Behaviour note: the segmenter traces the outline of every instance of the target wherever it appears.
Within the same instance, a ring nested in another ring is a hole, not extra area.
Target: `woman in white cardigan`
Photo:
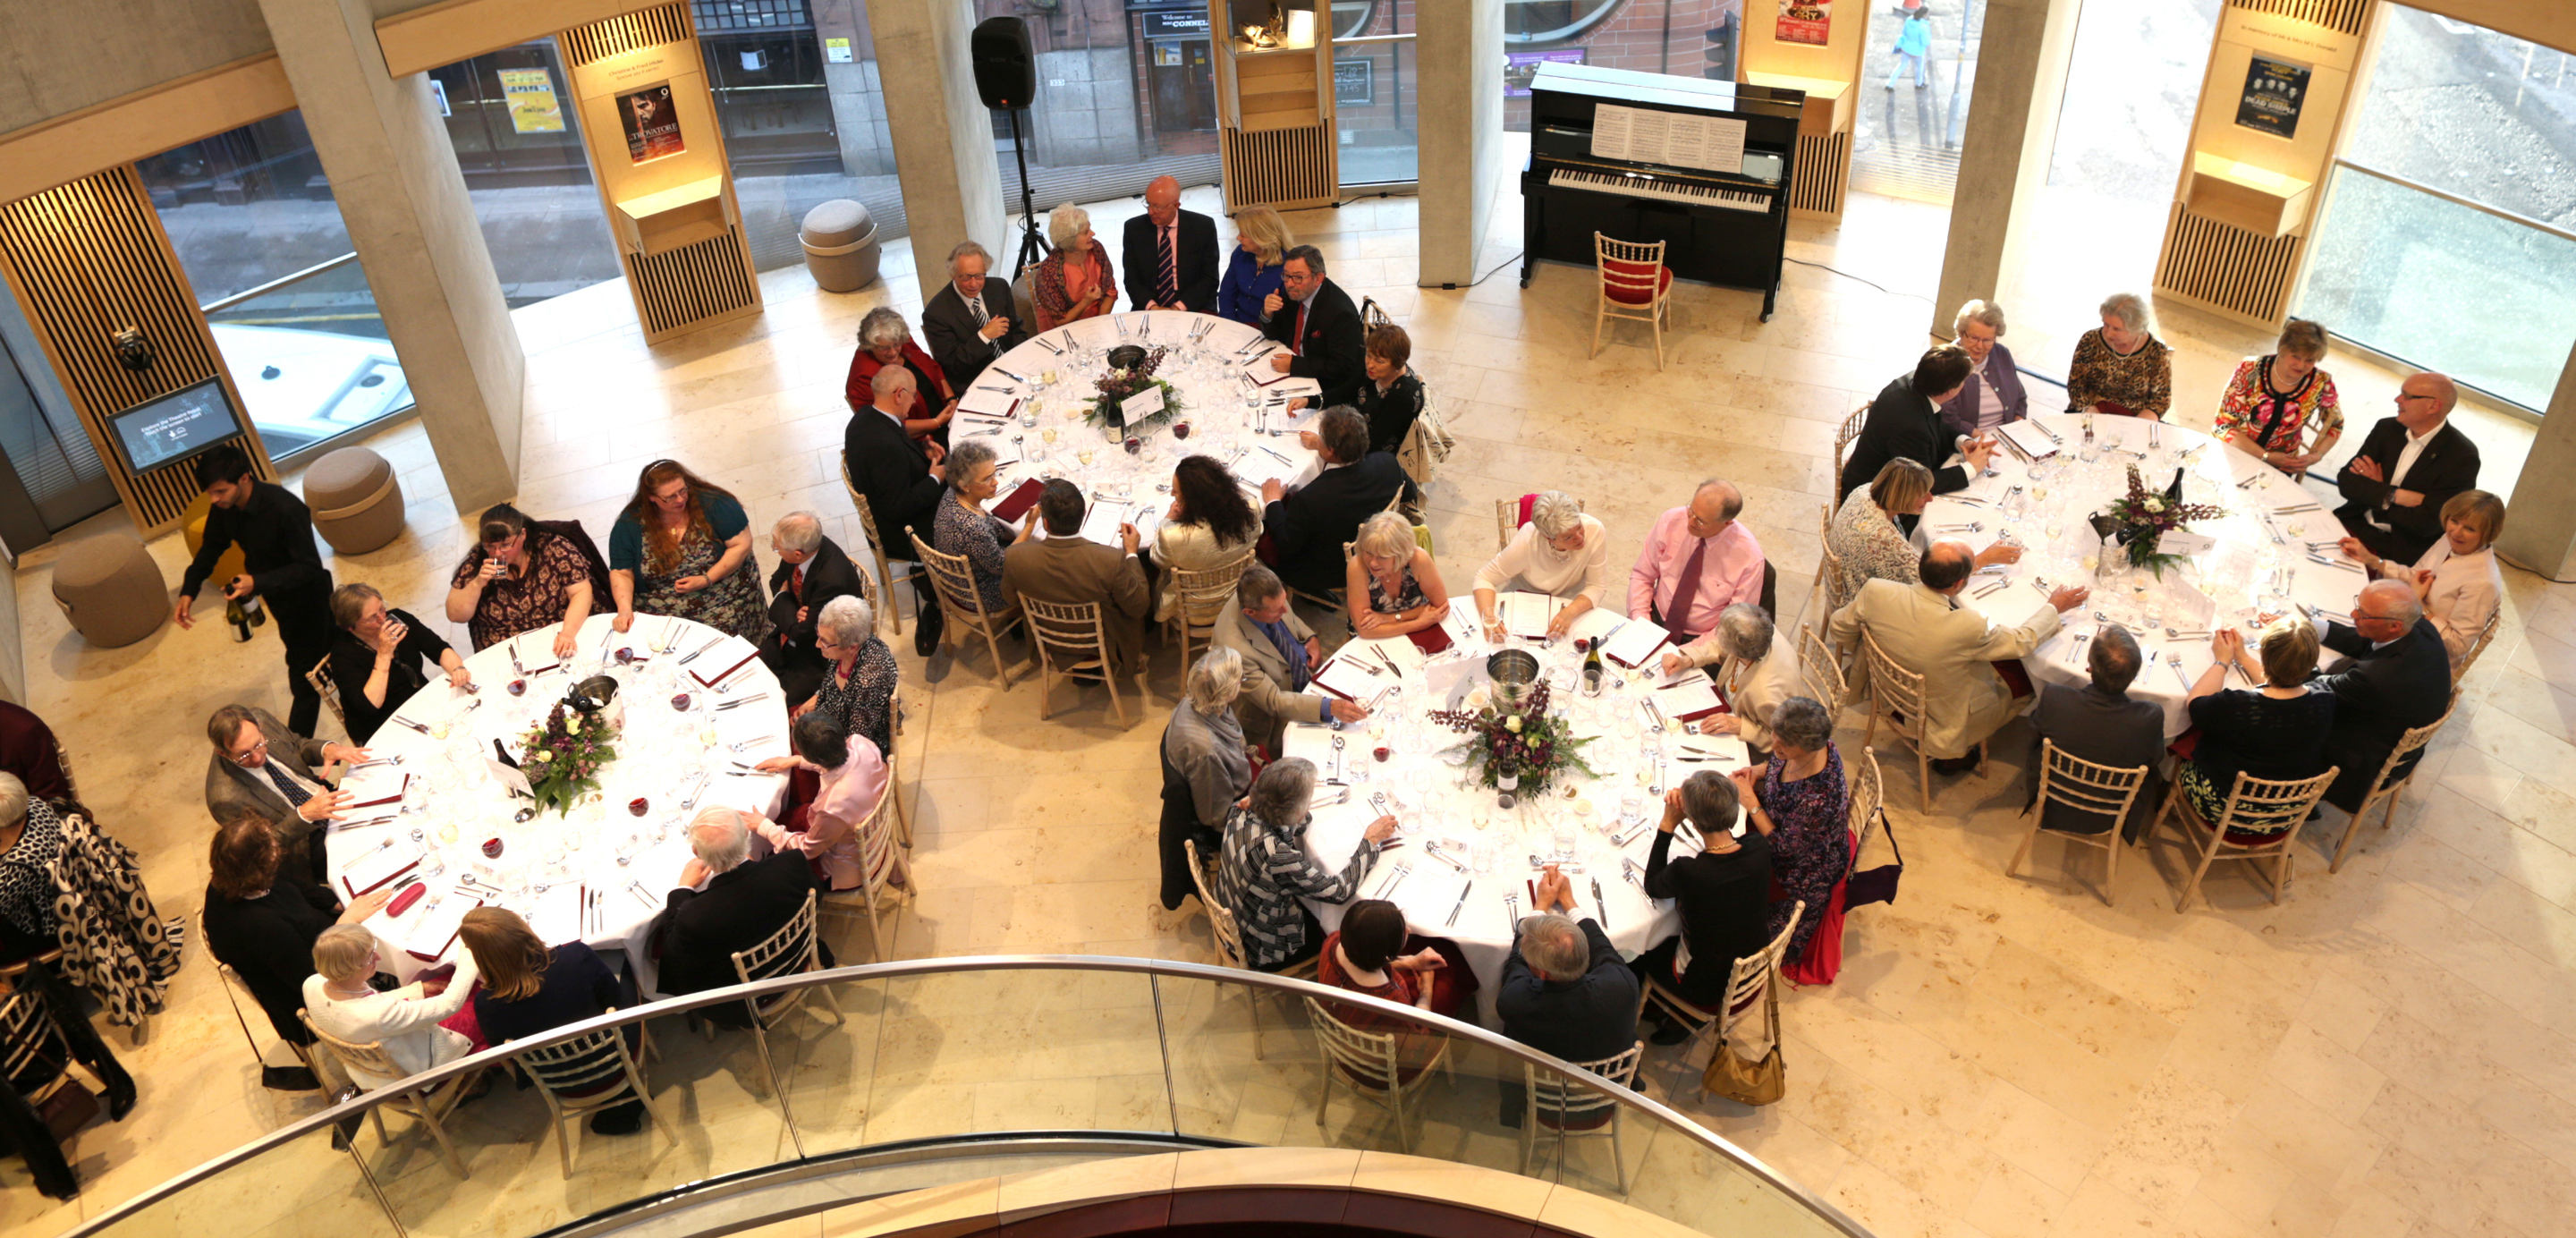
[[[1722,610],[1716,630],[1663,657],[1663,669],[1668,676],[1690,667],[1724,663],[1713,675],[1729,711],[1700,721],[1702,734],[1734,735],[1766,759],[1774,739],[1771,724],[1775,710],[1790,697],[1807,694],[1798,657],[1791,640],[1780,635],[1768,613],[1751,603],[1736,603]]]
[[[1573,498],[1555,490],[1532,495],[1529,519],[1505,546],[1476,573],[1472,594],[1483,622],[1489,630],[1498,626],[1498,601],[1501,591],[1524,590],[1569,599],[1551,623],[1550,635],[1562,635],[1581,614],[1606,602],[1614,578],[1608,566],[1608,541],[1601,521],[1585,513]]]
[[[2376,575],[2412,583],[2427,617],[2437,626],[2456,668],[2497,610],[2502,589],[2500,570],[2492,547],[2506,517],[2504,502],[2492,493],[2471,488],[2445,501],[2440,513],[2445,532],[2411,567],[2391,562],[2369,551],[2356,538],[2342,538],[2341,549]]]
[[[312,950],[317,973],[304,983],[305,1008],[315,1026],[336,1039],[353,1044],[379,1043],[405,1077],[463,1057],[474,1048],[467,1037],[438,1025],[464,1007],[477,975],[471,951],[459,952],[458,973],[444,981],[416,982],[388,992],[377,992],[368,984],[381,962],[375,935],[359,925],[341,924],[324,929]],[[398,1081],[351,1068],[348,1076],[362,1089],[372,1091]]]

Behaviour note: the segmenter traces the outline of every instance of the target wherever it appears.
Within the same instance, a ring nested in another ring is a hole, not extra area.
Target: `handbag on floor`
[[[1717,1045],[1703,1074],[1702,1086],[1705,1091],[1748,1106],[1764,1106],[1780,1100],[1785,1093],[1785,1070],[1777,1011],[1777,986],[1766,987],[1766,1014],[1773,1030],[1769,1051],[1760,1062],[1748,1062],[1722,1041]]]
[[[1904,867],[1904,862],[1885,810],[1881,807],[1874,811],[1872,819],[1888,842],[1893,862],[1870,869],[1854,871],[1846,881],[1845,910],[1882,902],[1893,904]]]

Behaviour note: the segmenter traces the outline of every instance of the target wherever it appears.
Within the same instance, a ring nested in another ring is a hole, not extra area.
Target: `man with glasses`
[[[206,730],[214,748],[205,782],[206,807],[217,821],[227,820],[229,811],[249,810],[271,823],[278,833],[282,865],[305,862],[316,881],[325,881],[323,858],[316,827],[336,814],[348,800],[348,793],[334,789],[318,772],[332,763],[364,761],[369,756],[367,749],[306,738],[261,708],[228,704],[211,715]]]
[[[971,239],[953,247],[947,263],[952,280],[929,299],[922,313],[923,331],[934,359],[959,395],[964,393],[989,364],[1027,339],[1009,282],[990,278],[991,254]]]
[[[2405,379],[2396,398],[2397,414],[2375,424],[2359,451],[2337,475],[2337,488],[2347,501],[2335,512],[2347,531],[2378,557],[2411,564],[2444,535],[2440,512],[2450,497],[2476,486],[2481,459],[2475,443],[2446,421],[2458,398],[2455,383],[2440,373],[2424,372]]]
[[[1314,245],[1301,245],[1287,250],[1282,268],[1282,291],[1270,294],[1263,303],[1263,334],[1288,348],[1269,357],[1273,373],[1318,381],[1321,394],[1303,404],[1319,408],[1355,404],[1365,373],[1365,331],[1359,313],[1346,292],[1327,277],[1325,258]]]
[[[2315,686],[2336,696],[2335,720],[2327,742],[2327,756],[2341,771],[2326,795],[2329,802],[2349,812],[2356,810],[2378,776],[2382,764],[2407,730],[2434,722],[2447,710],[2452,689],[2448,652],[2435,625],[2426,616],[2410,584],[2379,579],[2363,586],[2353,608],[2350,625],[2329,622],[2322,631],[2322,644],[2352,659],[2318,678]]]

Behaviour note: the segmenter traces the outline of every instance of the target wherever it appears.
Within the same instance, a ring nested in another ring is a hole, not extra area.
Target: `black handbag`
[[[1845,906],[1847,910],[1874,903],[1894,903],[1904,866],[1904,862],[1885,810],[1881,807],[1873,812],[1873,819],[1886,839],[1893,859],[1891,863],[1867,869],[1855,869],[1847,879]],[[1865,830],[1861,843],[1867,842]]]

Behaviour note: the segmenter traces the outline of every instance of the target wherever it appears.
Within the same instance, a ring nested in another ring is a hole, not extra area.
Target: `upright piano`
[[[1788,197],[1803,91],[1572,64],[1541,64],[1531,82],[1531,155],[1520,182],[1524,198],[1524,288],[1541,259],[1593,266],[1595,231],[1617,240],[1666,243],[1665,262],[1677,277],[1762,292],[1764,321],[1775,309],[1788,224]]]

